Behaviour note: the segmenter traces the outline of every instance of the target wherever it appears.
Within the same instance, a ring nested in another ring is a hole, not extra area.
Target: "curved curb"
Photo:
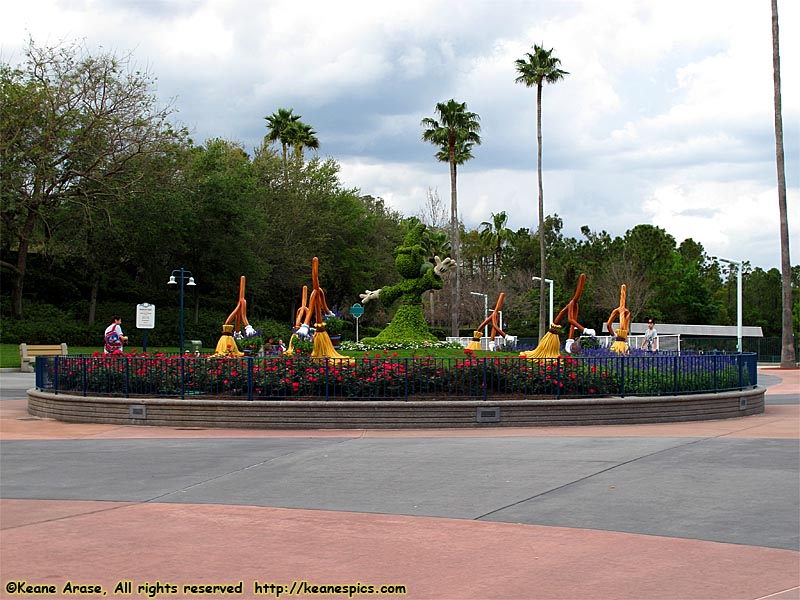
[[[549,400],[502,400],[472,401],[431,400],[421,401],[249,401],[217,399],[114,398],[55,394],[31,389],[27,391],[29,415],[68,422],[210,428],[311,429],[404,429],[597,425],[684,422],[744,417],[764,412],[765,387],[757,387],[747,390],[677,396],[639,397],[615,397]]]

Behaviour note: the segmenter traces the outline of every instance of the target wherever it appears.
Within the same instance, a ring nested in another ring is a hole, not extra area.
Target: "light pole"
[[[488,294],[477,292],[471,291],[470,294],[478,296],[483,296],[484,300],[484,320],[488,318]],[[484,326],[484,337],[488,339],[488,324]]]
[[[737,271],[737,350],[740,354],[742,351],[742,265],[742,261],[738,261],[721,257],[716,257],[721,261],[736,267]]]
[[[168,281],[168,285],[175,285],[180,283],[180,314],[179,318],[180,346],[180,356],[183,357],[184,349],[184,281],[186,286],[195,286],[196,284],[190,271],[186,271],[183,267],[172,271],[172,273]],[[176,273],[178,274],[180,281],[176,281]]]
[[[545,278],[545,283],[549,284],[549,323],[552,324],[553,322],[553,280]],[[541,278],[537,276],[533,276],[531,280],[537,281],[541,281]]]

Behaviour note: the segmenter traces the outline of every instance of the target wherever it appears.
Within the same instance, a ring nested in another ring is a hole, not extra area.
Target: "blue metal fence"
[[[626,356],[599,354],[536,360],[513,357],[419,358],[394,358],[314,359],[307,357],[248,357],[232,359],[215,359],[204,357],[80,356],[39,357],[36,362],[36,387],[42,391],[83,395],[125,397],[222,397],[240,400],[319,399],[421,400],[436,399],[568,398],[602,396],[654,396],[738,390],[754,387],[757,383],[756,353],[716,353],[706,354],[678,353],[634,353]]]
[[[778,337],[757,338],[743,337],[742,342],[743,351],[756,353],[758,362],[779,363],[781,359],[782,338]],[[737,347],[737,337],[709,337],[703,338],[683,336],[681,340],[681,349],[686,351],[709,352],[717,351],[730,352],[735,352]],[[800,357],[800,336],[796,336],[794,343],[796,356]]]

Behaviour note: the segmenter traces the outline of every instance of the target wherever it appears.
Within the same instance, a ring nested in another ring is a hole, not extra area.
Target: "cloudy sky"
[[[543,91],[544,211],[561,215],[567,235],[579,237],[581,225],[619,235],[640,222],[660,226],[680,241],[691,236],[710,253],[768,268],[780,266],[774,131],[770,0],[684,0],[405,0],[393,2],[337,0],[29,0],[5,4],[0,22],[0,59],[18,63],[29,36],[41,47],[82,38],[89,48],[132,53],[136,63],[158,77],[158,93],[165,103],[174,98],[180,122],[189,127],[197,143],[216,136],[240,142],[251,152],[266,133],[264,117],[281,107],[290,107],[318,131],[321,155],[337,159],[346,185],[383,199],[407,215],[417,214],[433,188],[449,207],[449,168],[433,158],[434,148],[421,141],[420,119],[434,115],[435,103],[455,98],[481,117],[482,144],[459,172],[459,211],[467,227],[476,227],[496,212],[507,211],[510,228],[537,227],[535,91],[515,83],[515,62],[537,43],[554,49],[569,77]],[[792,261],[800,264],[800,1],[779,0],[783,111]]]

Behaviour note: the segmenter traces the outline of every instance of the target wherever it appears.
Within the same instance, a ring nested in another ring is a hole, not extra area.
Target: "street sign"
[[[155,326],[155,306],[147,303],[137,304],[136,317],[136,329],[153,329]]]
[[[359,303],[355,303],[350,309],[350,314],[355,318],[356,322],[356,343],[360,342],[359,341],[359,318],[364,314],[365,310]]]

